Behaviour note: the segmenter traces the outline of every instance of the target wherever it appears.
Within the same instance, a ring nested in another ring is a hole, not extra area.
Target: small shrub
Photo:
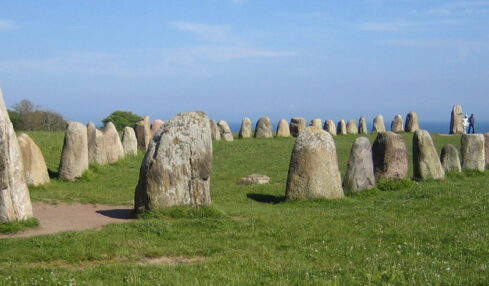
[[[28,228],[33,228],[39,226],[39,220],[35,218],[31,218],[26,220],[20,221],[16,221],[4,223],[0,223],[0,233],[9,234],[15,233],[24,230]]]
[[[397,191],[408,188],[414,185],[416,183],[415,182],[409,179],[405,179],[403,180],[381,180],[377,182],[377,188],[382,191]]]

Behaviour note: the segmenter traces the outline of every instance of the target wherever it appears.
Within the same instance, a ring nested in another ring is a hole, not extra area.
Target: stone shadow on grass
[[[135,218],[135,214],[133,209],[110,209],[106,210],[99,210],[95,212],[97,213],[111,218],[120,219],[131,219]]]
[[[263,203],[276,204],[281,203],[286,201],[285,196],[278,196],[266,194],[252,193],[248,193],[246,197],[255,201]]]
[[[60,178],[59,177],[59,173],[58,171],[54,171],[50,169],[48,169],[48,174],[50,179]]]

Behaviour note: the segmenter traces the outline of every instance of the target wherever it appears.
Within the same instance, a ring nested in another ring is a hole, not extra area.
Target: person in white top
[[[463,119],[463,133],[465,134],[467,133],[467,129],[469,125],[469,122],[468,115],[466,114]]]

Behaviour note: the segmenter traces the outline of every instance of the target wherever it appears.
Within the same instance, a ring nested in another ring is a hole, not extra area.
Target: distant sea
[[[449,132],[450,122],[428,121],[426,122],[421,122],[420,127],[432,133],[448,134]],[[476,133],[484,133],[489,132],[489,121],[482,121],[476,123],[475,129]],[[238,133],[240,129],[241,122],[230,122],[229,124],[232,132]],[[386,128],[390,131],[390,121],[388,124],[386,121]],[[273,125],[273,130],[276,131],[276,121]],[[371,127],[371,122],[368,126],[370,131]],[[254,121],[253,124],[257,124]],[[254,125],[253,128],[254,130]]]

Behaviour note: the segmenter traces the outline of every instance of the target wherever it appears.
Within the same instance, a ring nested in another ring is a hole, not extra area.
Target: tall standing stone
[[[341,178],[337,161],[337,157],[335,144],[331,135],[323,130],[315,127],[309,127],[301,132],[296,141],[291,157],[288,175],[286,191],[286,198],[289,200],[295,200],[321,198],[333,199],[340,198],[344,196],[343,190],[341,184]]]
[[[159,130],[163,126],[165,122],[159,119],[155,119],[157,120],[154,120],[150,127],[151,137],[153,137]]]
[[[485,160],[486,168],[489,168],[489,133],[485,133],[484,136],[484,142],[485,142],[484,146]]]
[[[297,137],[300,133],[300,132],[306,128],[306,122],[304,118],[300,117],[293,117],[290,122],[290,132],[293,137]]]
[[[107,163],[107,159],[105,147],[104,137],[102,132],[96,128],[93,122],[89,122],[87,126],[88,153],[89,164],[103,165]]]
[[[358,133],[361,134],[368,134],[368,130],[366,118],[362,116],[359,120]]]
[[[214,120],[210,120],[211,135],[212,139],[212,140],[216,141],[220,141],[221,139],[220,131],[218,126],[216,122]]]
[[[375,180],[371,147],[370,143],[367,137],[358,137],[354,142],[351,151],[348,163],[348,168],[343,180],[343,186],[346,191],[353,192],[357,192],[370,189],[375,186]]]
[[[425,130],[419,129],[415,131],[413,138],[413,177],[418,180],[439,180],[445,178],[445,172],[437,153],[435,146],[429,133]]]
[[[345,120],[341,120],[338,122],[337,129],[337,134],[340,135],[347,135],[347,131],[346,124]]]
[[[419,129],[420,129],[419,124],[419,118],[417,113],[413,111],[412,111],[407,114],[405,125],[405,129],[404,127],[405,132],[413,133]]]
[[[271,122],[269,117],[261,117],[256,124],[255,133],[254,137],[257,138],[272,138],[273,134]]]
[[[328,132],[330,134],[334,136],[338,135],[337,134],[337,131],[335,123],[331,120],[327,120],[324,125],[324,130]]]
[[[464,170],[470,170],[485,171],[485,162],[484,139],[484,135],[480,134],[463,134],[461,140],[461,146],[462,168]]]
[[[141,150],[145,152],[147,149],[149,142],[151,139],[151,133],[150,120],[149,116],[145,116],[139,120],[134,127],[138,144],[138,148]]]
[[[408,172],[408,154],[405,142],[402,136],[392,132],[388,131],[386,132],[382,132],[378,134],[372,146],[372,151],[374,167],[374,172],[376,180],[385,179],[406,179]]]
[[[321,129],[323,125],[322,122],[322,120],[318,118],[311,120],[310,125],[311,126],[313,126]]]
[[[103,131],[104,143],[106,151],[106,159],[109,164],[115,163],[120,159],[124,157],[124,151],[123,146],[121,142],[120,137],[113,123],[111,122],[107,122]]]
[[[152,140],[141,166],[139,180],[135,193],[135,210],[139,213],[150,210],[155,210],[166,207],[177,206],[188,206],[199,207],[211,204],[210,187],[212,152],[212,141],[209,120],[205,112],[186,112],[178,114],[164,125]]]
[[[33,215],[32,208],[29,192],[25,178],[23,161],[21,152],[17,138],[11,122],[4,102],[2,90],[0,88],[0,223],[30,219]]]
[[[220,120],[217,124],[219,128],[221,139],[222,139],[229,142],[234,140],[233,135],[229,126],[226,121],[222,120]]]
[[[124,155],[128,155],[132,156],[137,155],[137,140],[134,129],[132,127],[126,126],[123,131],[122,145],[123,147]]]
[[[358,128],[355,120],[350,120],[347,124],[346,129],[348,134],[358,134]]]
[[[391,131],[397,133],[404,131],[404,127],[403,120],[402,116],[399,114],[397,114],[394,118],[391,124]]]
[[[463,110],[461,105],[454,105],[452,108],[450,126],[450,134],[462,134],[464,133],[463,122]]]
[[[461,172],[461,165],[460,160],[459,153],[457,149],[454,145],[448,144],[442,148],[440,158],[441,156],[441,162],[445,172]]]
[[[59,169],[59,178],[72,181],[82,176],[84,171],[88,169],[89,165],[88,157],[87,128],[82,124],[78,122],[69,122],[66,130]]]
[[[386,132],[386,130],[383,116],[382,115],[378,115],[374,118],[373,123],[373,127],[372,132],[375,133]]]
[[[252,126],[251,128],[252,123],[250,118],[247,117],[242,120],[242,122],[241,127],[239,133],[239,138],[251,138],[252,136]]]
[[[290,132],[290,128],[287,120],[283,119],[281,119],[278,124],[277,127],[276,137],[289,137],[291,136]]]
[[[42,185],[46,184],[50,182],[48,171],[43,155],[40,149],[32,139],[26,134],[22,133],[18,138],[19,145],[22,153],[23,162],[27,184],[35,186]]]

